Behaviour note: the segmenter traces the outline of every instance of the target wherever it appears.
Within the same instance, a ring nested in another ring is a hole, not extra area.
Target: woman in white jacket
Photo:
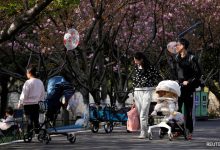
[[[42,100],[44,100],[45,94],[45,89],[42,81],[41,80],[36,78],[36,68],[32,67],[31,67],[29,68],[28,68],[26,73],[28,80],[24,83],[18,106],[19,108],[23,107],[24,108],[24,112],[28,123],[27,128],[27,132],[34,128],[38,128],[39,126],[39,107],[38,102]]]

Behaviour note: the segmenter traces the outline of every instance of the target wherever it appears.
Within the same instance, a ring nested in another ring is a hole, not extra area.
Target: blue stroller
[[[40,113],[45,113],[45,121],[41,124],[39,128],[35,128],[33,129],[29,132],[25,134],[24,135],[24,141],[27,142],[31,142],[33,136],[36,131],[40,132],[39,133],[37,137],[38,141],[48,144],[51,139],[50,135],[61,134],[65,136],[67,136],[67,140],[71,143],[75,143],[76,137],[74,134],[69,134],[65,132],[60,132],[56,130],[55,125],[56,120],[62,106],[66,107],[63,104],[60,100],[63,95],[65,98],[65,104],[69,102],[68,101],[72,96],[75,92],[73,87],[70,83],[66,82],[64,78],[60,76],[55,76],[48,81],[47,92],[47,96],[45,100],[46,101],[40,101],[39,104],[40,109]],[[49,127],[50,129],[47,128]]]
[[[105,104],[107,105],[97,105],[93,103],[92,102],[89,106],[89,118],[91,131],[94,133],[97,133],[101,125],[102,126],[103,126],[106,133],[111,133],[113,130],[114,124],[117,122],[126,123],[128,119],[127,112],[131,109],[127,107],[126,107],[119,109],[117,109],[117,107],[112,106]]]

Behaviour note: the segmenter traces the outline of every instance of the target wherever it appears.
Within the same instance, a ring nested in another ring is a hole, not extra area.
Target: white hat
[[[156,92],[161,91],[166,91],[171,92],[177,95],[178,95],[178,97],[180,96],[181,92],[180,93],[180,88],[179,84],[175,81],[171,80],[163,80],[165,81],[161,81],[156,88]]]

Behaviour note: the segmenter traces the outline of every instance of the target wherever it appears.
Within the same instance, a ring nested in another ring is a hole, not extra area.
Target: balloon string
[[[66,64],[67,53],[68,51],[65,52],[64,61],[60,68],[58,72],[60,73],[62,69],[63,69],[65,64]]]
[[[29,67],[32,56],[32,52],[31,51],[28,61],[26,68],[28,68]]]

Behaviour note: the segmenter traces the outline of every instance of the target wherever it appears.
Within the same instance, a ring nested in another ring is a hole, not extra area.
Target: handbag
[[[134,104],[131,108],[131,110],[127,112],[128,119],[127,122],[127,130],[130,131],[138,131],[140,128],[140,123],[139,114],[137,109]]]

